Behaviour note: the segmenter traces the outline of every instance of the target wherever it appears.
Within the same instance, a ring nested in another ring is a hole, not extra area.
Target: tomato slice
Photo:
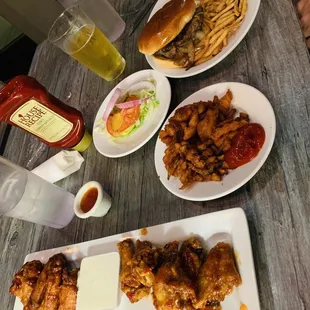
[[[140,105],[126,109],[123,109],[119,112],[113,115],[110,115],[108,118],[106,126],[107,126],[107,130],[111,135],[115,137],[119,137],[123,131],[124,131],[134,124],[139,118],[140,112]]]

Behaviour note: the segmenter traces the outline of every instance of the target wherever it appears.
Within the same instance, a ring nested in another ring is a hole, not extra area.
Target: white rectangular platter
[[[250,238],[246,217],[242,208],[235,208],[181,220],[147,228],[147,235],[143,236],[140,230],[133,231],[95,240],[58,248],[32,253],[26,256],[25,262],[33,260],[40,260],[45,264],[52,255],[60,252],[64,253],[68,260],[72,262],[75,266],[79,267],[81,260],[85,257],[112,252],[118,251],[116,245],[120,240],[130,237],[136,239],[147,240],[162,246],[169,242],[176,240],[181,242],[194,235],[198,236],[205,241],[206,248],[210,248],[220,241],[228,241],[233,245],[239,270],[242,280],[242,285],[235,289],[232,295],[228,296],[222,304],[222,310],[239,310],[242,303],[250,310],[260,310],[256,280]],[[152,302],[151,296],[142,300],[135,304],[131,304],[123,293],[119,290],[119,303],[116,309],[121,310],[150,310],[154,309]],[[23,310],[23,306],[17,298],[15,302],[14,310]]]

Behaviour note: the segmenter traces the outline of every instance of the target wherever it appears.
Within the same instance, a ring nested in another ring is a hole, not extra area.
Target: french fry
[[[210,37],[211,37],[216,33],[222,29],[224,28],[231,23],[235,21],[235,17],[233,16],[230,17],[230,18],[224,21],[220,24],[212,29],[212,31],[207,35]]]
[[[235,26],[238,25],[238,29],[239,28],[241,20],[242,21],[244,17],[244,15],[240,15],[232,24],[231,26]]]
[[[212,54],[216,49],[217,47],[221,45],[224,39],[227,35],[228,34],[228,30],[226,29],[222,34],[214,43],[210,45],[205,55],[205,57],[212,55]]]
[[[228,43],[227,37],[225,37],[223,41],[223,47],[226,47]]]
[[[247,11],[248,5],[248,4],[247,0],[244,0],[243,6],[242,7],[241,16],[243,16],[243,18],[244,18]]]
[[[205,35],[206,35],[211,32],[212,29],[210,28],[208,24],[204,21],[203,24],[203,31]]]
[[[222,43],[213,51],[212,56],[213,57],[215,56],[221,51],[222,47]]]
[[[211,44],[215,41],[222,35],[225,30],[226,29],[223,29],[221,30],[211,37],[209,41],[209,44]]]
[[[233,12],[232,11],[229,15],[223,18],[222,17],[216,21],[215,26],[215,27],[219,25],[232,17],[236,18],[235,17],[235,16]]]
[[[232,3],[229,5],[215,16],[210,20],[214,22],[215,21],[225,13],[234,7],[234,3]]]
[[[207,61],[211,59],[212,57],[212,55],[211,55],[207,57],[203,57],[201,58],[195,62],[195,65],[198,65]]]
[[[238,7],[238,4],[239,0],[235,0],[234,3],[234,14],[237,16],[241,15],[240,14]]]
[[[209,39],[207,36],[204,41],[203,40],[205,47],[198,52],[195,56],[195,61],[199,60],[206,52],[208,50],[209,44]]]
[[[206,21],[207,25],[209,26],[211,30],[213,30],[215,26],[214,23],[213,23],[210,21]],[[212,31],[208,34],[209,35]]]
[[[218,24],[219,22],[220,21],[227,17],[228,16],[232,15],[233,13],[234,15],[234,11],[232,10],[230,10],[228,11],[221,16],[216,20],[215,24]]]
[[[229,38],[235,33],[240,26],[240,24],[244,18],[248,8],[248,0],[200,0],[200,5],[203,5],[204,9],[203,18],[203,30],[205,38],[198,43],[195,47],[195,53],[194,60],[196,65],[200,64],[210,59],[219,53],[222,49],[228,45]]]
[[[228,29],[228,38],[230,38],[233,34],[234,36],[234,34],[240,26],[240,24],[238,23],[234,25],[231,25]]]
[[[220,3],[217,7],[215,11],[217,12],[221,12],[225,7],[226,3],[224,1]]]
[[[201,50],[205,48],[205,45],[203,44],[201,45],[196,47],[195,50],[195,55],[197,55]]]

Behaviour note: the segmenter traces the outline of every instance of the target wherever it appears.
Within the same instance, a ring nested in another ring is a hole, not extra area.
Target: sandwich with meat
[[[138,45],[139,51],[144,54],[153,56],[154,60],[162,66],[168,68],[189,68],[193,66],[195,61],[195,51],[205,36],[203,23],[204,17],[204,9],[200,6],[196,8],[195,0],[171,0],[155,13],[146,25],[139,38]]]

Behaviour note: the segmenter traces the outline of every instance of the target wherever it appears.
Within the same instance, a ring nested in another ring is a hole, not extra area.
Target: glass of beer
[[[107,81],[111,81],[119,77],[122,73],[126,64],[124,59],[115,48],[80,7],[79,5],[73,5],[65,10],[56,20],[49,31],[48,37],[49,41],[53,43],[65,52],[96,73]]]

